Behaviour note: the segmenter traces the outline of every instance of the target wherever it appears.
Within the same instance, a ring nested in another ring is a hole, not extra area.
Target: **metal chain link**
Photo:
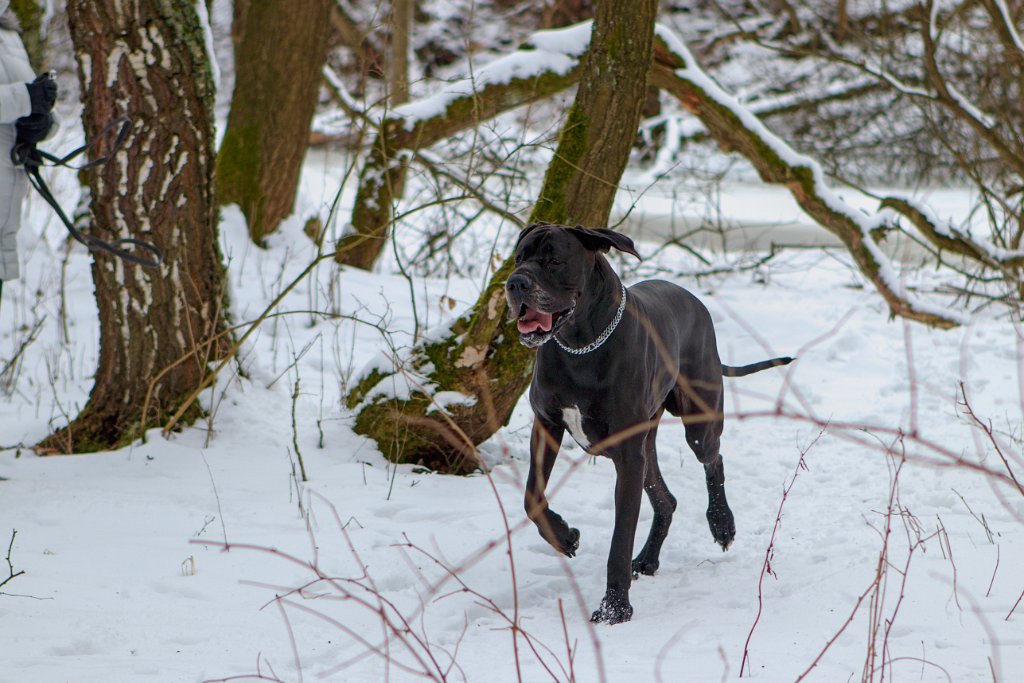
[[[626,302],[626,289],[624,285],[620,283],[621,289],[620,305],[613,319],[609,325],[599,337],[589,344],[580,348],[573,348],[566,345],[559,340],[557,336],[553,336],[556,342],[565,352],[575,355],[583,355],[593,351],[603,345],[615,330],[620,322],[623,314]]]

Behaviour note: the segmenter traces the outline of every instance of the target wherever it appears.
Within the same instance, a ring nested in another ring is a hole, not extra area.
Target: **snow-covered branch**
[[[927,207],[919,204],[907,197],[889,196],[882,200],[881,207],[890,209],[907,218],[919,232],[938,248],[976,260],[995,268],[1011,268],[1024,267],[1024,251],[1003,249],[989,242],[978,240],[955,225],[938,217]]]
[[[849,205],[830,189],[820,165],[812,159],[797,152],[767,129],[761,121],[716,84],[697,64],[683,43],[670,29],[658,26],[657,31],[659,43],[651,76],[652,82],[675,95],[689,111],[700,119],[710,134],[723,148],[741,153],[754,167],[764,181],[785,185],[804,211],[820,225],[838,237],[850,252],[860,270],[880,292],[894,314],[933,326],[949,328],[966,322],[962,314],[922,301],[904,289],[893,266],[875,241],[874,233],[887,225],[883,215],[869,216]]]
[[[379,120],[377,132],[360,173],[359,187],[352,214],[351,225],[360,245],[342,252],[341,263],[367,269],[371,268],[383,247],[393,216],[393,205],[401,198],[407,169],[407,152],[424,148],[513,109],[556,94],[577,82],[581,72],[581,58],[588,48],[592,23],[588,21],[564,29],[540,31],[532,35],[520,49],[473,70],[471,76],[442,85],[436,93],[385,112]]]
[[[1011,46],[1015,50],[1018,61],[1024,60],[1024,42],[1014,22],[1011,14],[1004,0],[985,0],[984,4],[987,8],[995,26],[997,33],[1007,46]]]

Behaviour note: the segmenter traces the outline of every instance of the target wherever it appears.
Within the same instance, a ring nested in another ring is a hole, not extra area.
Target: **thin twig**
[[[301,451],[298,442],[298,436],[296,416],[296,406],[298,398],[300,394],[300,380],[297,376],[292,395],[291,414],[293,446],[300,469],[303,484],[309,481],[308,480]]]
[[[0,587],[2,587],[15,578],[26,573],[22,570],[15,573],[11,558],[11,554],[15,538],[17,533],[16,529],[12,529],[12,533],[7,552],[6,560],[9,568],[9,576],[0,583]]]
[[[776,518],[763,561],[758,583],[758,606],[754,621],[749,631],[745,642],[741,664],[740,677],[744,677],[744,671],[750,676],[749,659],[749,649],[750,643],[763,611],[763,582],[766,574],[775,575],[770,564],[774,554],[774,545],[777,532],[781,525],[784,505],[798,477],[800,470],[807,469],[805,457],[810,448],[814,446],[826,431],[824,426],[807,447],[800,450],[799,458],[791,479],[784,487],[778,508]]]

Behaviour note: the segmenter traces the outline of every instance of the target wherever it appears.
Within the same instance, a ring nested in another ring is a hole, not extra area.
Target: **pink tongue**
[[[541,330],[545,332],[550,331],[553,323],[553,315],[549,313],[544,313],[527,308],[526,313],[517,321],[517,326],[520,333],[529,333]]]

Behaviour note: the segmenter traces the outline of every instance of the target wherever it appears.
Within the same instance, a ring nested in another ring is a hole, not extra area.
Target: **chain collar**
[[[570,354],[577,355],[583,355],[591,352],[602,346],[613,333],[620,322],[623,314],[626,302],[626,289],[624,285],[620,283],[621,288],[620,305],[608,327],[592,342],[584,347],[576,348],[570,347],[561,342],[556,335],[553,335],[555,342],[559,345],[561,349]]]

